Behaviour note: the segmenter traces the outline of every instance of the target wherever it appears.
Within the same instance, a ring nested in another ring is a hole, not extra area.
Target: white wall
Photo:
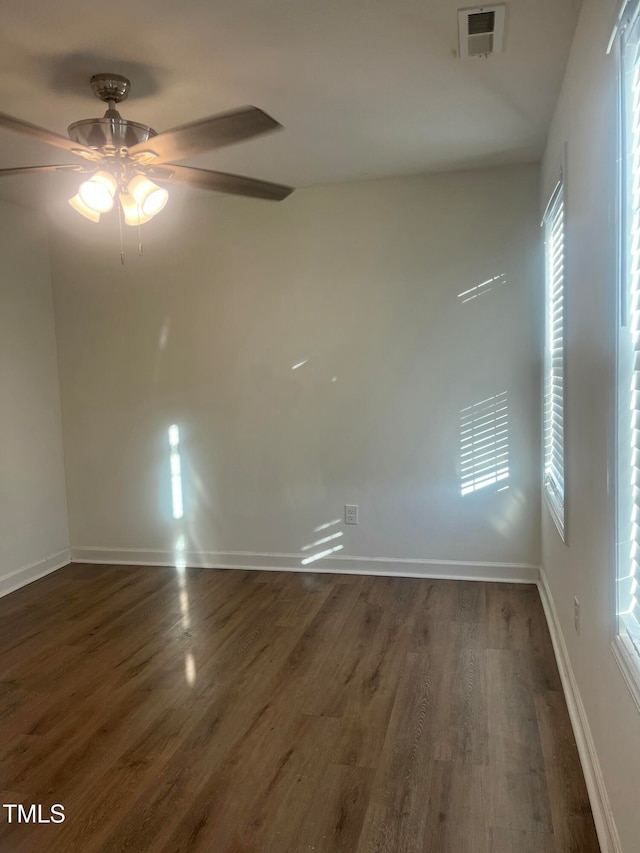
[[[0,201],[0,400],[0,595],[68,561],[68,535],[57,363],[46,224],[45,217],[21,207]]]
[[[281,205],[195,194],[173,199],[160,217],[143,230],[146,246],[142,260],[131,250],[125,267],[120,266],[116,232],[61,213],[52,246],[72,546],[78,558],[170,561],[177,537],[184,533],[189,562],[300,566],[301,547],[333,533],[344,534],[323,547],[345,544],[340,556],[538,565],[539,561],[539,280],[538,169],[528,166],[300,190]],[[459,421],[461,408],[505,390],[509,394],[511,469],[509,489],[461,496],[459,478]],[[185,515],[182,524],[172,518],[167,429],[174,422],[180,427]],[[457,294],[503,273],[507,281],[464,305]],[[342,516],[345,502],[360,505],[360,525],[315,529]],[[393,563],[393,570],[420,571],[420,565]],[[372,564],[344,561],[330,564],[364,568]],[[521,570],[497,567],[506,577]],[[205,559],[201,552],[224,552]]]
[[[544,196],[551,192],[567,142],[567,255],[565,312],[568,336],[568,411],[567,415],[568,547],[562,544],[547,510],[543,507],[543,553],[542,560],[603,773],[606,788],[624,850],[629,853],[640,849],[640,714],[611,654],[611,618],[614,574],[613,551],[612,496],[607,488],[612,479],[616,286],[616,58],[604,55],[611,30],[614,3],[585,0],[557,110],[553,121],[543,167]],[[581,603],[581,636],[574,633],[573,596]]]

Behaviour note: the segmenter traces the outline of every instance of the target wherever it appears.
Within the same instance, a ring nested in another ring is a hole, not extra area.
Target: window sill
[[[555,494],[551,491],[549,486],[545,484],[544,489],[544,493],[548,509],[558,531],[563,543],[567,544],[565,532],[564,512],[564,508],[559,502]]]
[[[638,709],[640,712],[640,659],[629,639],[619,635],[614,638],[611,647],[612,653],[635,702]]]

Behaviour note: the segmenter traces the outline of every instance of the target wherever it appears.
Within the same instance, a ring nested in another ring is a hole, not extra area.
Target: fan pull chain
[[[119,226],[120,246],[120,250],[121,264],[124,265],[125,263],[125,255],[123,238],[122,217],[122,209],[120,204],[118,204],[118,216]]]

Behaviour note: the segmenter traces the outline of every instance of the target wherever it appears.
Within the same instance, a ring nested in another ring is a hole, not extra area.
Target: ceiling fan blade
[[[212,190],[219,192],[276,201],[282,200],[292,193],[294,188],[282,185],[231,174],[182,166],[168,164],[164,166],[148,166],[141,169],[151,180],[185,185],[201,189]]]
[[[220,114],[166,131],[132,147],[128,153],[140,163],[163,163],[172,160],[178,160],[229,144],[238,142],[282,127],[279,123],[258,108],[251,106]]]
[[[94,172],[96,168],[86,167],[79,165],[47,165],[43,166],[20,167],[0,170],[0,177],[6,176],[59,171],[65,171],[83,174]]]
[[[0,126],[35,138],[44,143],[60,148],[64,149],[85,159],[94,160],[99,159],[99,154],[91,149],[74,142],[70,139],[62,136],[30,123],[0,112]]]

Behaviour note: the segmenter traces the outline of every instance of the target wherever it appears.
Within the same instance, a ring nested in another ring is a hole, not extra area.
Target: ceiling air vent
[[[485,57],[489,55],[502,52],[505,20],[505,4],[485,6],[458,11],[459,37],[459,58],[478,57]]]

